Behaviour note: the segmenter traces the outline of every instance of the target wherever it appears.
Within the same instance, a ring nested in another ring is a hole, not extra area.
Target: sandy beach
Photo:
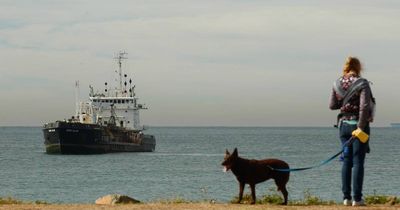
[[[301,210],[305,209],[310,210],[340,210],[345,209],[347,210],[353,207],[348,207],[339,205],[309,206],[288,206],[266,205],[248,205],[240,204],[242,205],[234,204],[203,204],[199,203],[193,204],[165,204],[151,203],[149,204],[143,204],[121,205],[106,205],[84,204],[39,204],[41,205],[33,204],[24,204],[4,205],[0,205],[0,210],[69,210],[101,210],[105,209],[120,210],[168,210],[174,209],[179,210],[251,210],[259,210],[263,209],[276,210]],[[361,207],[357,207],[366,210],[389,210],[400,209],[400,205],[389,206],[385,205],[370,205],[372,206]]]

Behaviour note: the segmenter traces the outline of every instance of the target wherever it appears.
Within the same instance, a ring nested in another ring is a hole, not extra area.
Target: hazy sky
[[[349,55],[359,56],[365,67],[364,76],[374,83],[372,87],[377,101],[377,113],[375,126],[387,126],[391,122],[400,122],[400,64],[399,60],[400,40],[400,1],[357,1],[319,1],[217,0],[140,0],[113,1],[103,0],[69,1],[41,0],[30,1],[0,0],[0,125],[41,125],[46,122],[67,118],[74,113],[74,80],[80,80],[82,98],[87,97],[89,84],[94,85],[95,89],[103,90],[105,81],[113,82],[116,61],[112,59],[118,51],[123,50],[129,52],[125,70],[134,78],[138,96],[150,109],[142,112],[142,122],[147,125],[180,126],[330,126],[334,123],[337,112],[328,110],[328,101],[333,82],[340,74],[345,58]]]

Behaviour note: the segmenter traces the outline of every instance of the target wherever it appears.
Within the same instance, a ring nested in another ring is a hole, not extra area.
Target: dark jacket
[[[353,96],[350,99],[346,104],[342,104],[343,100],[340,95],[336,93],[335,89],[333,88],[330,100],[329,108],[332,110],[340,109],[340,113],[348,113],[341,119],[358,119],[358,127],[363,130],[371,120],[371,98],[372,96],[370,86],[368,85]],[[351,75],[349,76],[344,76],[340,78],[340,84],[343,89],[346,90],[350,87],[353,82],[359,78]]]

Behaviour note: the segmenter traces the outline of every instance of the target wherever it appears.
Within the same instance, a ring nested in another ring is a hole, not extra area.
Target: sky
[[[68,118],[75,113],[75,81],[80,80],[82,101],[87,98],[90,84],[97,90],[104,90],[104,82],[115,83],[117,64],[113,58],[121,50],[128,52],[128,59],[124,64],[125,72],[133,78],[137,95],[150,109],[141,112],[141,122],[149,126],[331,126],[335,123],[337,112],[328,109],[329,98],[333,83],[340,75],[346,57],[351,55],[359,58],[364,66],[363,76],[373,82],[372,89],[377,101],[377,111],[374,126],[389,126],[391,122],[400,122],[400,99],[399,95],[400,65],[399,61],[400,37],[400,2],[387,0],[339,1],[235,0],[128,0],[124,1],[92,0],[44,0],[30,1],[0,0],[0,126],[40,126],[44,123]]]

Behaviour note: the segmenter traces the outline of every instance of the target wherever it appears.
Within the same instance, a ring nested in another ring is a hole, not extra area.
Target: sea
[[[338,152],[340,148],[337,129],[320,127],[315,128],[309,127],[150,127],[144,132],[155,135],[157,142],[155,153],[120,153],[93,155],[49,155],[45,153],[43,135],[40,127],[0,127],[0,197],[10,197],[30,201],[40,200],[52,203],[92,203],[98,198],[107,194],[124,194],[145,202],[181,199],[196,201],[230,202],[238,193],[238,184],[232,172],[224,173],[221,164],[226,148],[230,151],[237,148],[241,157],[252,159],[279,158],[289,163],[292,168],[316,165]],[[400,196],[400,153],[400,128],[372,128],[370,143],[371,151],[367,156],[365,164],[364,195],[389,195]],[[289,200],[303,199],[306,194],[314,195],[324,200],[342,200],[340,172],[342,163],[336,159],[328,164],[307,171],[291,172],[288,184]],[[272,179],[257,185],[257,196],[278,193]],[[246,187],[245,192],[251,191]]]

